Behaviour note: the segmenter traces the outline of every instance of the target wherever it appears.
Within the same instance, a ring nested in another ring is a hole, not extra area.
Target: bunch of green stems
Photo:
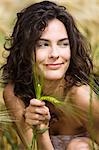
[[[56,107],[58,107],[64,105],[64,102],[60,101],[55,98],[51,96],[42,96],[41,94],[42,88],[41,90],[41,85],[39,83],[35,82],[36,86],[35,84],[36,92],[36,97],[37,99],[47,101],[51,103]],[[47,128],[40,130],[37,129],[36,126],[33,125],[33,134],[31,146],[31,150],[38,150],[37,139],[37,135],[40,134],[41,134],[47,130]]]

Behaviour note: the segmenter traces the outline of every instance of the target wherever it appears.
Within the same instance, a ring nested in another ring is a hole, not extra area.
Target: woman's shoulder
[[[99,107],[99,104],[98,97],[95,93],[90,87],[89,85],[82,85],[80,86],[73,86],[71,90],[70,94],[72,97],[72,101],[76,104],[84,107],[89,106],[90,100],[92,100],[94,105],[97,105],[97,103]]]
[[[86,96],[89,97],[90,94],[89,94],[91,90],[89,85],[82,85],[78,86],[73,86],[71,89],[71,94],[75,96],[73,97],[83,98],[87,97]],[[85,97],[84,97],[84,96],[85,96]]]

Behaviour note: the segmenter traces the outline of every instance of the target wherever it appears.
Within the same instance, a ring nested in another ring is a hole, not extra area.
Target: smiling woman
[[[57,19],[52,19],[48,24],[48,25],[42,34],[38,42],[37,41],[36,54],[36,61],[38,69],[41,75],[42,73],[43,75],[43,77],[48,80],[57,80],[63,78],[64,75],[68,68],[70,61],[70,47],[67,32],[65,27],[63,23]],[[53,31],[54,29],[54,33]]]
[[[49,1],[41,1],[43,2],[36,3],[26,8],[17,14],[17,20],[12,34],[10,38],[10,46],[8,49],[5,45],[5,49],[9,51],[9,55],[5,64],[2,68],[4,73],[2,74],[5,86],[4,91],[4,97],[5,103],[7,107],[11,112],[12,116],[17,120],[15,123],[19,137],[20,135],[20,129],[22,134],[23,133],[25,141],[29,144],[32,142],[32,130],[42,131],[37,136],[37,142],[40,150],[66,150],[64,149],[70,150],[74,148],[76,150],[83,148],[86,150],[90,150],[92,147],[91,141],[95,142],[99,145],[99,102],[97,97],[94,91],[96,91],[96,86],[90,86],[93,81],[90,81],[90,77],[93,73],[93,67],[92,62],[90,56],[90,45],[87,41],[85,37],[81,34],[77,27],[73,18],[65,8],[54,3]],[[49,100],[52,95],[52,100],[56,102],[55,104],[65,104],[59,107],[55,107],[51,102],[41,101],[45,94]],[[88,114],[90,102],[92,100],[91,106],[93,110],[92,115],[94,120],[93,125],[89,126],[90,119]],[[39,89],[39,96],[37,97],[37,90],[35,86],[35,78]],[[55,98],[60,99],[57,102]],[[92,133],[94,133],[94,139],[92,135]]]

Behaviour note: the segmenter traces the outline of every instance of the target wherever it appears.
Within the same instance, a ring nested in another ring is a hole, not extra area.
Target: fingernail
[[[44,105],[45,105],[45,102],[43,101],[40,102]]]

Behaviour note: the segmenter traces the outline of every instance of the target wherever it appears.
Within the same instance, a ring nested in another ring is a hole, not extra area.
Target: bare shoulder
[[[79,107],[82,111],[84,115],[84,118],[83,116],[82,121],[85,127],[88,131],[91,129],[92,132],[92,130],[94,131],[93,134],[94,132],[96,142],[99,144],[99,97],[90,89],[89,85],[81,85],[83,86],[76,87],[76,86],[72,88],[71,92],[73,103],[76,104],[77,107],[75,108]],[[91,125],[91,128],[89,128],[89,122],[88,120],[89,116],[88,118],[89,114],[93,119],[93,128]],[[90,109],[91,111],[88,110]]]
[[[77,86],[79,87],[75,86],[73,87],[71,91],[72,97],[74,98],[72,98],[74,103],[76,103],[78,105],[85,107],[85,108],[89,106],[90,100],[92,100],[93,105],[96,109],[97,106],[99,110],[99,101],[98,96],[94,93],[96,92],[92,91],[89,85],[83,85],[81,86]]]

